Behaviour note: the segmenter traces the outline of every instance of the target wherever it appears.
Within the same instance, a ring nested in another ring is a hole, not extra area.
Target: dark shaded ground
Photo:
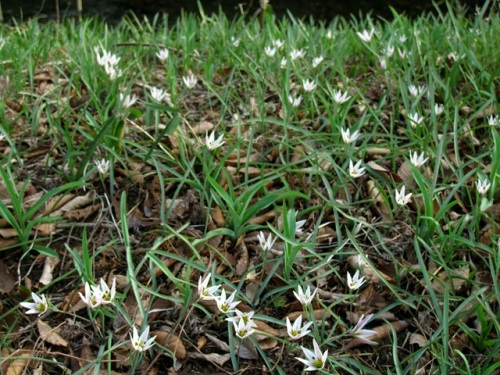
[[[296,17],[306,17],[311,16],[318,20],[329,20],[336,16],[350,17],[371,12],[375,15],[385,18],[391,18],[391,6],[399,13],[404,13],[414,16],[435,10],[435,6],[432,1],[388,0],[315,0],[305,2],[301,0],[290,0],[286,1],[271,1],[272,6],[278,15],[285,15],[288,11]],[[199,8],[198,2],[194,0],[179,1],[175,0],[83,0],[83,14],[92,15],[98,14],[111,22],[118,22],[122,16],[132,11],[138,15],[151,16],[159,12],[166,12],[173,18],[178,17],[182,10],[189,12],[198,12]],[[37,0],[1,0],[5,19],[8,20],[12,18],[23,19],[39,16],[43,18],[55,19],[57,13],[56,0],[41,1]],[[217,12],[220,6],[228,16],[238,15],[241,9],[246,10],[250,9],[252,14],[259,6],[259,0],[250,0],[245,2],[234,0],[200,1],[206,13]],[[60,17],[77,15],[77,9],[76,0],[59,0]],[[485,0],[464,0],[457,2],[465,6],[471,11],[477,6],[484,4]],[[438,2],[443,10],[447,8],[442,3]]]

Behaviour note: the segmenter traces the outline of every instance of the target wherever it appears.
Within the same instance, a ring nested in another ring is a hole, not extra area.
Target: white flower
[[[309,350],[303,347],[301,347],[306,357],[306,359],[296,357],[296,359],[308,366],[304,371],[317,371],[323,369],[326,363],[328,356],[328,349],[323,354],[321,351],[318,344],[314,338],[313,343],[314,351]]]
[[[373,28],[369,31],[367,30],[363,30],[363,32],[357,32],[358,37],[363,41],[367,43],[371,41],[375,33],[375,31]]]
[[[373,316],[373,314],[368,315],[365,319],[364,314],[363,314],[354,328],[351,330],[350,335],[360,339],[363,343],[371,345],[378,345],[378,343],[370,340],[371,337],[375,337],[377,334],[377,332],[373,330],[363,329],[364,326],[370,321]]]
[[[302,315],[300,315],[295,321],[292,326],[291,322],[287,316],[286,320],[287,328],[287,332],[289,336],[292,340],[297,340],[308,334],[311,331],[307,329],[312,325],[313,322],[309,322],[303,325],[302,327]]]
[[[305,55],[305,51],[304,53],[303,49],[297,50],[298,49],[293,49],[291,52],[290,56],[292,60],[292,61],[297,59],[298,58],[303,58]]]
[[[233,36],[231,36],[231,42],[234,47],[238,47],[240,43],[240,38],[236,38]]]
[[[359,131],[356,130],[352,135],[350,133],[350,129],[348,127],[345,131],[342,127],[341,130],[341,132],[343,141],[348,144],[355,142],[356,140],[360,135]]]
[[[298,96],[294,94],[295,95],[288,95],[288,99],[292,107],[298,107],[300,104],[302,100],[302,96]]]
[[[265,54],[269,57],[273,57],[274,56],[276,52],[276,48],[270,47],[271,46],[266,46],[264,50]]]
[[[398,49],[398,53],[401,59],[404,60],[406,56],[407,53],[406,50],[403,49],[402,51],[399,47]]]
[[[381,58],[380,60],[379,58],[379,63],[380,67],[382,70],[386,70],[387,68],[387,59],[385,58]]]
[[[397,204],[404,206],[408,204],[411,198],[412,194],[412,193],[405,195],[405,186],[403,185],[400,191],[395,190],[395,199]]]
[[[382,50],[382,54],[388,58],[392,57],[392,56],[394,52],[394,46],[390,44],[389,44],[386,49],[384,49]]]
[[[103,296],[101,291],[100,288],[91,288],[90,284],[87,281],[85,284],[85,295],[84,297],[80,291],[79,294],[81,298],[89,307],[93,309],[99,306],[103,302],[102,298]]]
[[[25,308],[29,310],[25,313],[27,314],[38,314],[39,316],[46,312],[48,309],[48,303],[46,298],[44,294],[41,294],[40,297],[33,292],[32,293],[31,295],[34,302],[21,302],[20,305]]]
[[[419,156],[417,152],[412,153],[410,150],[410,162],[417,168],[418,168],[424,164],[428,159],[428,157],[424,159],[425,154],[423,151]]]
[[[418,113],[412,113],[414,114],[410,114],[407,116],[410,121],[410,125],[414,128],[418,125],[419,125],[424,121],[424,117],[419,115]]]
[[[111,55],[111,53],[107,52],[103,47],[95,46],[94,49],[94,51],[96,55],[97,63],[102,66],[103,66],[107,65]],[[102,56],[100,53],[100,48],[102,52]]]
[[[99,161],[95,161],[99,174],[104,175],[106,174],[109,168],[110,162],[109,160],[102,159]]]
[[[222,133],[217,139],[216,141],[215,136],[215,131],[212,131],[209,136],[207,132],[206,139],[206,145],[209,150],[215,150],[222,146],[225,142],[223,140],[224,136]]]
[[[411,96],[416,97],[424,93],[426,89],[425,86],[421,86],[409,85],[408,89]]]
[[[434,111],[436,116],[437,116],[441,115],[444,111],[444,106],[442,104],[436,103],[434,106]]]
[[[364,283],[364,277],[360,278],[360,274],[359,270],[357,270],[352,278],[349,272],[347,272],[347,285],[350,290],[356,290],[360,288]]]
[[[306,220],[300,220],[295,223],[295,234],[296,236],[300,236],[304,233],[302,229],[302,228],[305,224],[308,221]],[[295,212],[295,216],[297,213],[298,212]]]
[[[233,310],[236,314],[236,316],[226,318],[227,321],[232,322],[236,322],[243,321],[245,325],[248,325],[252,327],[252,328],[256,328],[257,326],[252,319],[253,315],[254,315],[254,311],[247,312],[243,312],[237,309]]]
[[[197,80],[196,76],[192,74],[189,75],[182,78],[185,85],[188,89],[192,89],[196,86]]]
[[[488,123],[490,126],[494,126],[498,124],[498,116],[497,116],[492,115],[488,117]]]
[[[451,61],[451,62],[455,62],[461,59],[465,58],[466,55],[465,54],[459,55],[458,54],[454,52],[450,52],[447,57],[447,59]]]
[[[140,337],[137,330],[135,326],[133,326],[133,334],[129,333],[131,341],[132,346],[135,350],[139,352],[143,352],[147,350],[151,347],[153,346],[156,336],[153,337],[148,339],[150,326],[145,327],[147,328],[141,333]]]
[[[246,322],[242,319],[238,320],[240,321],[233,321],[233,326],[237,337],[241,339],[243,339],[249,336],[255,332],[254,328],[255,324],[251,319],[249,323],[244,323]]]
[[[403,35],[399,36],[399,39],[400,43],[404,43],[407,39],[407,37],[404,33]]]
[[[328,39],[332,39],[334,36],[333,32],[330,30],[328,30],[326,34],[326,38]]]
[[[126,95],[126,96],[122,93],[119,94],[120,101],[122,104],[122,105],[124,108],[128,108],[135,104],[137,102],[138,98],[135,94],[131,95]]]
[[[319,56],[314,58],[313,57],[312,63],[312,67],[315,68],[324,60],[323,56]]]
[[[304,80],[303,81],[303,88],[306,92],[310,92],[314,90],[315,89],[317,85],[315,81],[313,80],[309,81],[308,79]]]
[[[483,180],[479,178],[476,186],[478,192],[482,195],[486,195],[491,186],[491,184],[487,178],[486,178]]]
[[[264,234],[261,230],[257,236],[259,241],[260,246],[263,252],[271,250],[277,238],[278,237],[275,237],[273,238],[272,234],[269,234],[268,238],[266,239]]]
[[[153,98],[154,99],[159,102],[164,101],[164,100],[168,103],[170,100],[170,94],[165,90],[160,89],[155,87],[151,87],[150,89],[150,93]]]
[[[302,305],[306,305],[310,304],[314,297],[317,291],[317,288],[311,295],[311,289],[309,285],[304,293],[303,289],[299,284],[297,292],[293,291],[294,294],[297,299]]]
[[[352,160],[350,160],[349,165],[349,175],[353,178],[357,178],[362,176],[365,172],[365,168],[360,166],[362,161],[360,159],[354,166]]]
[[[274,39],[272,43],[277,49],[281,49],[284,45],[284,41],[283,41],[279,39],[275,40]]]
[[[343,93],[339,90],[334,90],[333,93],[333,99],[336,103],[341,104],[342,104],[351,98],[348,96],[346,92],[344,93]]]
[[[96,295],[100,296],[101,303],[103,304],[107,304],[112,303],[115,297],[116,291],[116,278],[113,278],[112,285],[110,289],[101,277],[100,282],[100,286],[91,286],[94,295]]]
[[[121,70],[117,69],[114,65],[110,65],[108,64],[104,66],[105,70],[105,71],[110,78],[112,80],[114,80],[116,78],[121,76],[122,74]]]
[[[160,49],[156,54],[159,60],[163,62],[168,59],[169,54],[169,50],[167,49]]]
[[[1,130],[0,131],[0,141],[4,140],[5,138],[5,136]]]
[[[281,60],[280,64],[280,68],[283,69],[285,69],[287,65],[287,61],[286,57],[283,57]]]
[[[211,286],[212,287],[207,287],[211,277],[211,273],[207,273],[209,274],[203,280],[201,276],[200,276],[198,284],[198,294],[201,300],[211,300],[216,299],[215,293],[220,287],[219,285]]]
[[[226,293],[224,289],[222,289],[222,293],[219,297],[215,298],[219,311],[226,314],[230,313],[235,311],[235,307],[241,302],[239,301],[233,302],[234,299],[236,294],[235,290],[227,299],[226,297]]]

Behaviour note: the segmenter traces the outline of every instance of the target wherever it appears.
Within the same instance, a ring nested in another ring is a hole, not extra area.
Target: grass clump
[[[450,6],[447,14],[425,15],[413,20],[394,13],[393,21],[334,19],[328,26],[292,19],[277,20],[267,11],[259,21],[186,14],[172,24],[160,16],[150,21],[131,18],[112,28],[94,19],[41,25],[36,22],[1,27],[1,124],[0,247],[2,276],[0,318],[2,370],[51,373],[168,373],[246,372],[299,373],[306,371],[345,374],[412,373],[494,374],[499,366],[499,201],[500,141],[498,119],[500,24],[496,4],[487,4],[470,18]]]

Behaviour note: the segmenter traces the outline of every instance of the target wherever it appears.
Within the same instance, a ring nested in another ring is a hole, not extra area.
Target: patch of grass
[[[500,137],[498,124],[500,31],[497,3],[488,2],[471,18],[450,3],[448,12],[411,19],[395,13],[392,22],[368,18],[319,25],[293,18],[278,20],[267,10],[256,18],[227,19],[224,15],[186,14],[173,22],[159,15],[150,21],[131,16],[113,28],[95,19],[40,25],[36,21],[0,27],[1,47],[0,169],[0,293],[1,371],[41,371],[45,373],[166,373],[174,366],[180,373],[241,372],[303,373],[305,365],[295,359],[311,355],[310,364],[322,373],[356,374],[399,373],[494,374],[498,367],[500,235],[499,206]],[[300,316],[313,324],[297,342],[287,333],[286,317],[294,322]],[[32,300],[31,291],[50,300],[47,308],[39,304],[40,316],[27,315],[19,303]],[[360,287],[346,282],[357,270],[363,279]],[[85,304],[85,285],[97,307]],[[409,202],[395,197],[404,186]],[[314,342],[326,355],[310,354]]]

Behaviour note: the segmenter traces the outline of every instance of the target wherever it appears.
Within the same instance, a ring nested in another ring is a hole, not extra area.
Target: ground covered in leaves
[[[0,357],[3,374],[110,374],[303,373],[303,347],[311,349],[313,337],[329,355],[322,372],[346,374],[433,373],[497,373],[499,344],[500,199],[500,140],[498,122],[500,31],[497,9],[486,6],[470,19],[450,8],[450,14],[410,21],[398,15],[392,22],[334,20],[331,25],[318,27],[296,21],[278,21],[268,14],[253,20],[186,15],[172,26],[158,18],[151,23],[133,18],[112,29],[96,21],[41,25],[34,22],[2,28],[1,106],[0,263]],[[219,285],[229,294],[236,290],[239,311],[254,312],[255,333],[240,341],[214,300],[199,299],[197,280],[210,274],[210,285]],[[115,279],[117,294],[113,303],[92,310],[80,296],[87,284],[98,285],[101,278],[110,286]],[[132,327],[149,328],[157,344],[143,354],[135,351],[129,337]],[[300,317],[313,322],[310,334],[296,342],[290,340],[285,322]],[[28,315],[19,303],[32,300],[32,292],[50,299],[48,312]],[[372,346],[352,334],[356,322],[369,314]],[[299,286],[317,291],[311,304],[303,306],[293,294]],[[359,289],[348,288],[347,275],[359,271],[365,281]],[[107,50],[119,57],[112,71],[98,61]],[[404,186],[411,196],[403,203],[394,195]],[[277,240],[269,248],[259,237],[260,232]],[[359,160],[363,169],[357,176],[349,166]],[[412,152],[423,154],[423,165],[416,165]],[[151,89],[156,87],[167,90],[160,99]],[[369,39],[362,31],[377,30]],[[489,189],[477,188],[488,181]],[[157,54],[166,48],[168,57]]]

